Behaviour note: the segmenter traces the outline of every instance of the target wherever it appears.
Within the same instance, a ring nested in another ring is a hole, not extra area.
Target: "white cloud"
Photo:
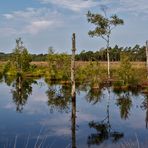
[[[39,21],[34,21],[30,23],[32,24],[29,24],[28,27],[27,25],[25,29],[28,33],[29,32],[33,34],[35,34],[41,31],[48,29],[49,27],[54,25],[54,21],[50,21],[43,20]]]
[[[109,8],[108,13],[130,13],[136,15],[140,15],[141,13],[143,18],[147,16],[148,12],[148,1],[142,0],[134,1],[136,0],[116,0],[112,1],[108,0],[101,0],[97,1],[93,0],[37,0],[45,4],[50,4],[54,5],[56,9],[55,11],[51,11],[50,9],[46,8],[27,8],[24,10],[11,12],[11,13],[2,14],[2,15],[4,19],[5,25],[1,26],[0,30],[0,34],[1,33],[5,32],[5,36],[16,34],[18,35],[25,34],[36,34],[47,30],[52,29],[63,26],[64,19],[71,19],[69,18],[63,18],[64,14],[60,14],[57,10],[57,6],[62,8],[71,10],[75,12],[79,12],[85,10],[96,7],[99,11],[99,7],[103,5],[107,6]],[[75,16],[71,16],[72,19]]]
[[[48,3],[60,6],[64,8],[65,8],[75,11],[79,11],[85,9],[87,9],[91,7],[97,6],[97,2],[90,0],[39,0],[43,3],[48,4]]]
[[[4,27],[2,28],[1,26],[0,30],[0,34],[2,34],[6,36],[8,36],[16,34],[17,32],[14,28],[10,27]]]
[[[12,19],[13,17],[13,15],[11,14],[4,14],[3,16],[7,19]]]
[[[53,4],[53,5],[68,9],[74,11],[78,12],[82,10],[86,9],[88,10],[89,8],[98,7],[98,8],[103,5],[107,6],[110,10],[110,12],[114,13],[121,12],[126,12],[136,14],[134,15],[141,14],[147,14],[148,12],[148,1],[144,0],[136,0],[138,1],[132,0],[99,0],[38,0],[42,3],[47,4]]]
[[[144,0],[136,0],[138,1],[132,0],[115,0],[114,3],[115,4],[117,5],[113,5],[111,8],[113,12],[114,11],[116,13],[124,13],[124,14],[126,13],[134,15],[141,15],[141,13],[143,17],[145,14],[148,14],[148,1]],[[112,3],[111,1],[110,4]]]
[[[61,14],[60,14],[56,11],[52,11],[47,8],[37,8],[39,9],[31,8],[27,8],[26,10],[22,11],[15,11],[11,13],[3,14],[4,20],[8,26],[7,25],[2,28],[4,30],[8,33],[11,32],[15,33],[19,32],[19,34],[23,33],[36,34],[40,32],[41,31],[48,30],[46,29],[51,29],[62,26],[62,23]]]
[[[148,1],[144,0],[137,0],[139,1],[131,0],[120,0],[120,7],[121,11],[127,12],[131,12],[136,14],[139,13],[137,14],[143,13],[141,14],[148,13]]]

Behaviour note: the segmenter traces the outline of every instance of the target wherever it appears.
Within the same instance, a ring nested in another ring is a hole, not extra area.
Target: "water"
[[[106,147],[110,148],[127,147],[147,147],[148,143],[148,131],[147,127],[148,119],[148,97],[140,92],[114,92],[111,87],[105,87],[100,90],[93,91],[87,86],[78,86],[77,89],[76,100],[71,101],[70,89],[70,85],[63,85],[46,83],[43,79],[31,80],[33,79],[20,79],[20,84],[18,79],[14,81],[14,78],[8,78],[0,83],[0,148],[4,147],[9,148],[13,147],[20,148],[44,147],[61,148],[76,147],[80,148],[91,147]]]

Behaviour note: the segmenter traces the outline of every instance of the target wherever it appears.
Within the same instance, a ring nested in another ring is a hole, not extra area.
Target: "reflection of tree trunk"
[[[89,122],[89,127],[94,129],[98,132],[97,133],[93,133],[88,136],[88,139],[87,142],[89,148],[91,145],[98,145],[98,146],[105,141],[107,141],[109,139],[114,143],[116,142],[124,136],[125,135],[121,132],[116,131],[111,128],[110,119],[110,107],[109,109],[110,105],[110,88],[107,88],[108,94],[107,110],[107,115],[104,120],[103,120],[100,122],[95,122],[93,121]]]
[[[145,120],[146,124],[146,128],[148,128],[148,100],[147,98],[146,108],[147,106],[146,111],[146,116]]]
[[[145,121],[145,125],[147,129],[148,127],[148,97],[147,95],[145,99],[142,103],[141,108],[145,110],[146,110]]]
[[[148,128],[148,108],[146,111],[146,116],[145,120],[146,124],[146,128]]]
[[[108,88],[108,99],[107,112],[107,122],[109,129],[108,133],[109,132],[110,134],[110,127],[111,129],[110,120],[110,114],[109,110],[110,100],[110,88]]]
[[[72,139],[72,148],[76,148],[76,97],[73,97],[72,100],[72,108],[71,121],[71,125]]]
[[[19,75],[18,80],[18,86],[20,92],[21,89],[21,77]]]

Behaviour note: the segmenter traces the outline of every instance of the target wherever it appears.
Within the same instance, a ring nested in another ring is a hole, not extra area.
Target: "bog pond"
[[[9,79],[3,79],[0,83],[0,148],[36,148],[34,147],[43,148],[65,148],[76,147],[80,148],[91,147],[119,148],[126,147],[132,148],[139,147],[147,147],[148,143],[148,96],[136,91],[114,91],[112,87],[103,87],[99,90],[93,90],[87,85],[83,86],[81,85],[76,87],[76,98],[71,101],[71,89],[69,85],[49,83],[43,79],[35,79],[37,80],[30,79],[22,80],[21,84],[18,84],[17,81]]]

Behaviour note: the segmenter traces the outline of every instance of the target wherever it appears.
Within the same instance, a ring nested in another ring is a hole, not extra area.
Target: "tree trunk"
[[[76,49],[75,40],[75,33],[73,33],[72,40],[72,51],[71,64],[71,77],[72,91],[71,92],[72,98],[75,97],[75,53]]]
[[[108,79],[110,79],[110,61],[109,48],[109,37],[108,35],[107,46],[107,57],[108,69]]]
[[[107,48],[107,57],[108,69],[108,79],[110,79],[110,63],[109,52]]]

